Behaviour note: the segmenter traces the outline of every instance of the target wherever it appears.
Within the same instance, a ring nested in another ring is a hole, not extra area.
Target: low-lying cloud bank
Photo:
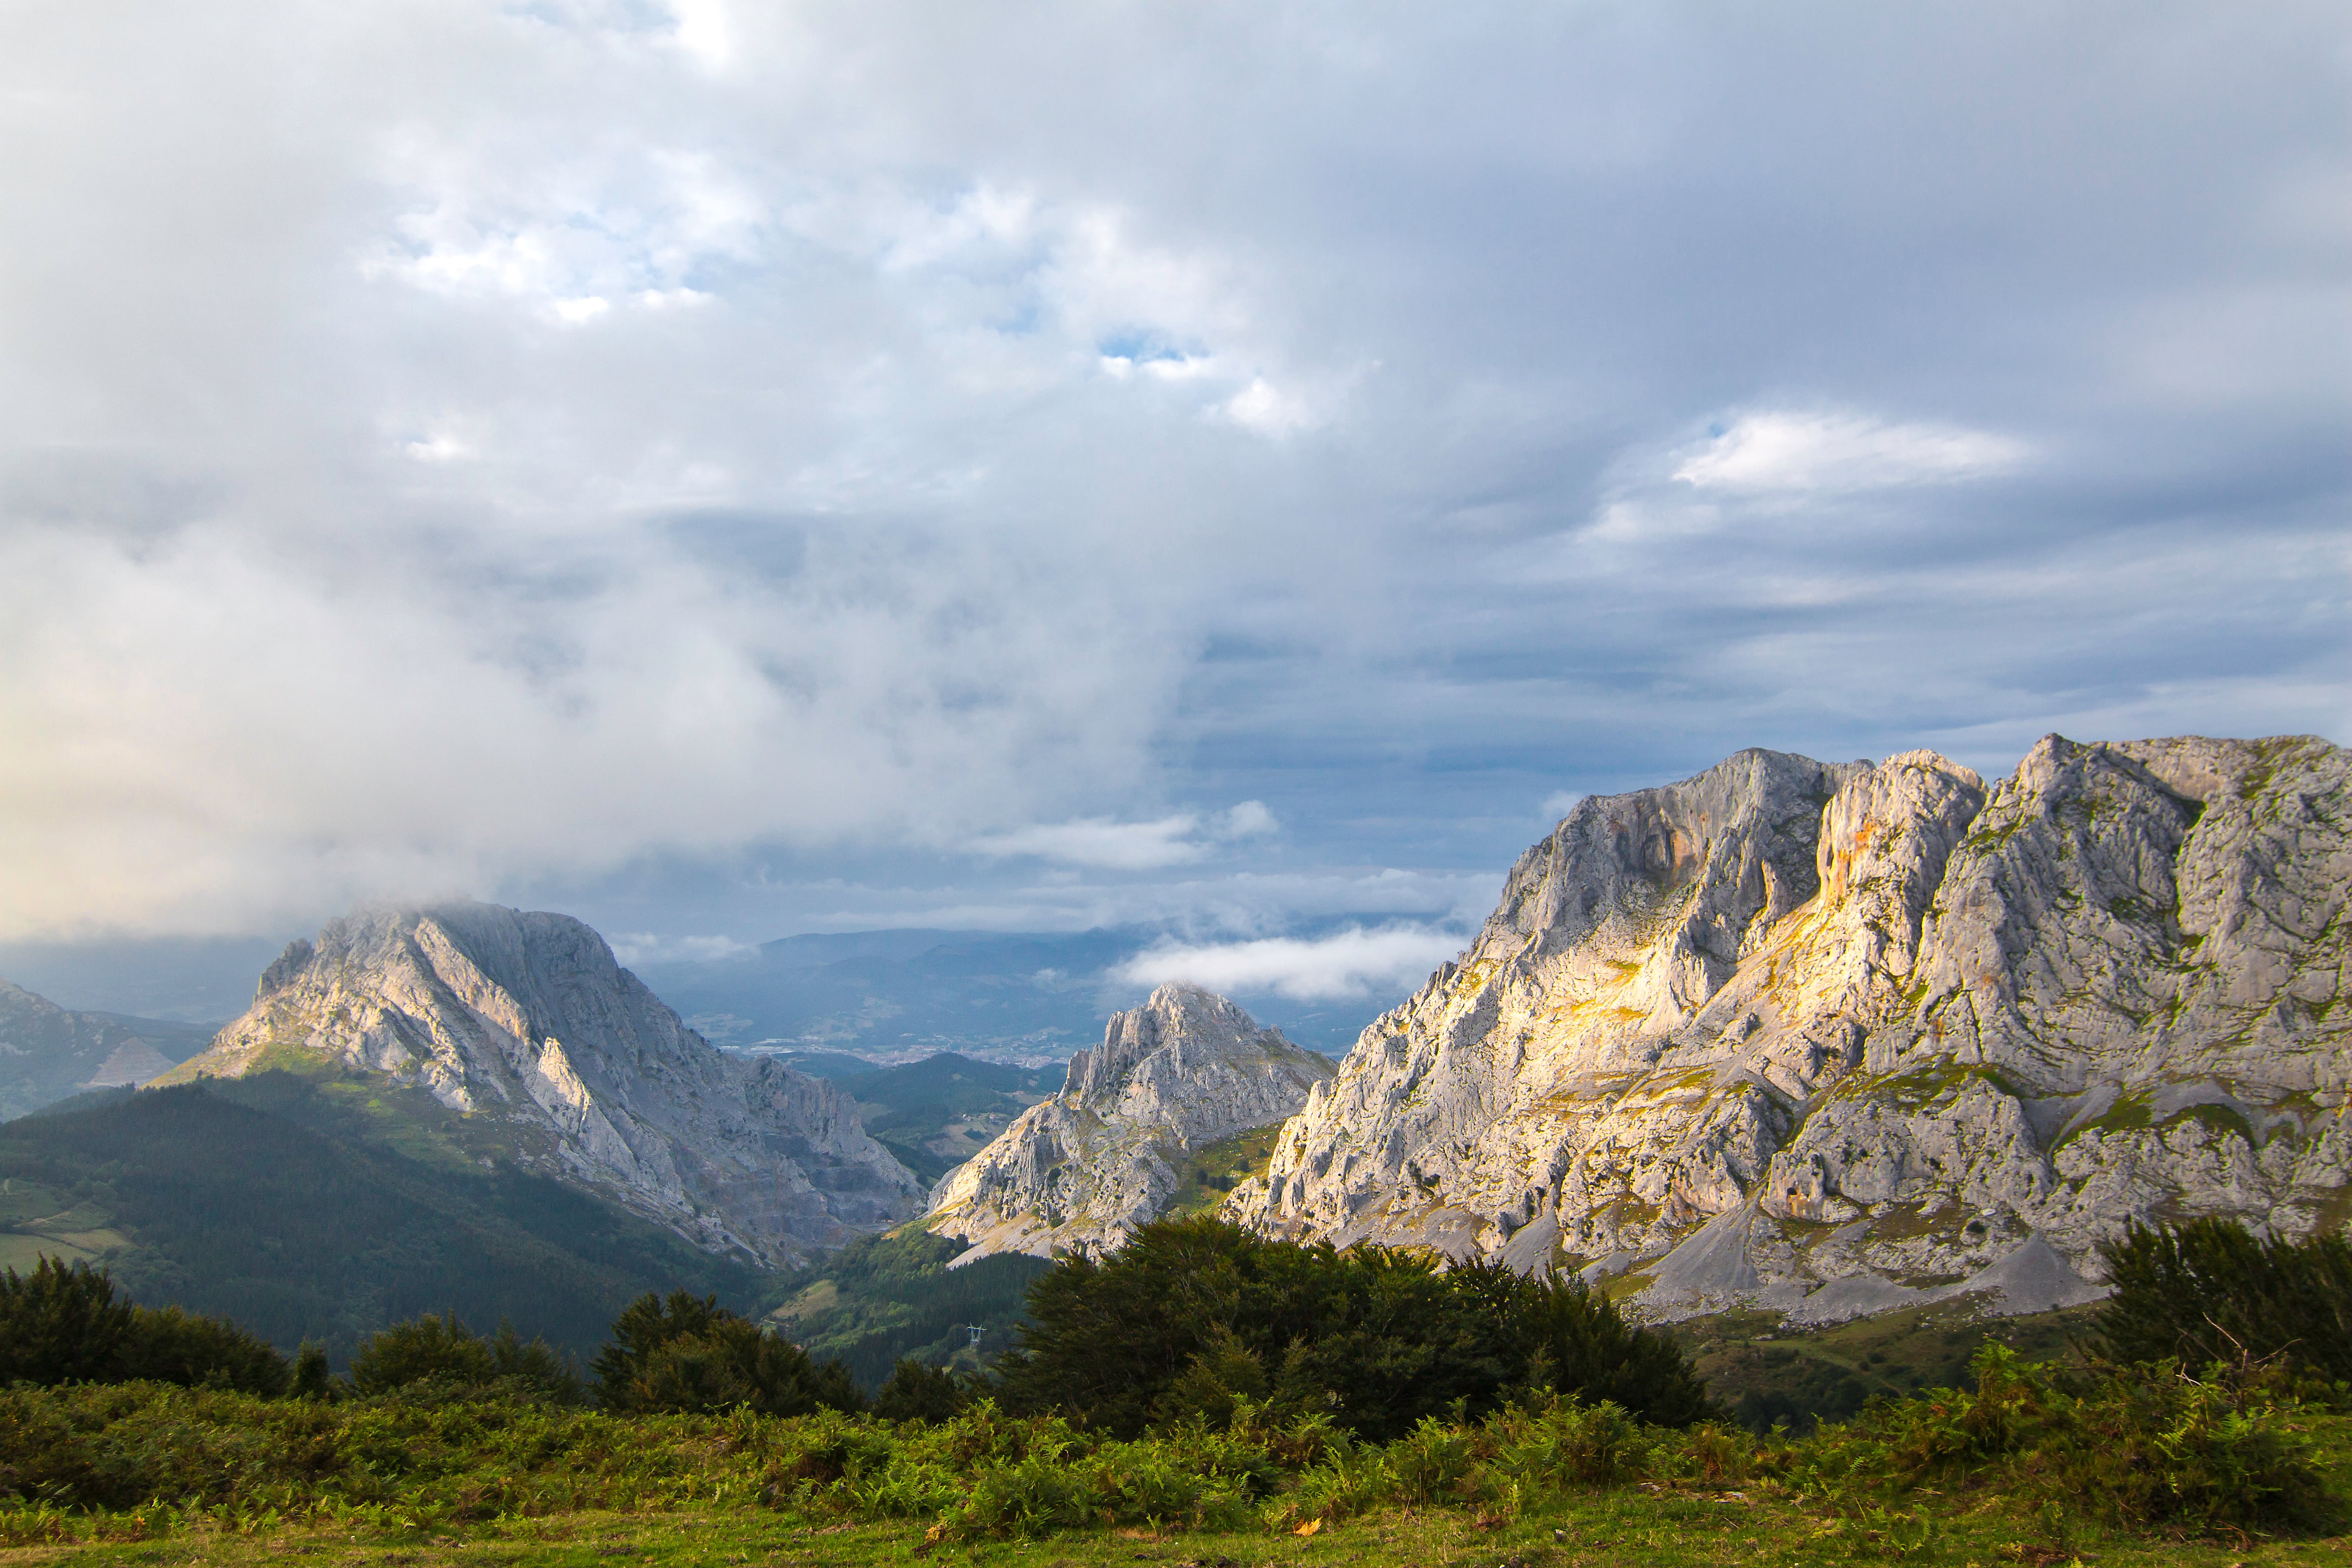
[[[1318,939],[1270,938],[1234,942],[1165,946],[1139,954],[1112,972],[1116,980],[1145,987],[1183,982],[1229,994],[1268,993],[1297,1000],[1346,1000],[1410,986],[1463,951],[1467,940],[1463,933],[1417,925],[1394,925],[1368,930],[1355,927]]]

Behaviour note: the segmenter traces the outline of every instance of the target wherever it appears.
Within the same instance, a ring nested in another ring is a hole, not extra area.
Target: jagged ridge
[[[1235,1003],[1194,986],[1162,986],[1139,1008],[1112,1015],[1099,1048],[1074,1053],[1063,1090],[1025,1111],[985,1149],[942,1179],[934,1194],[927,1228],[971,1244],[957,1264],[1011,1250],[1048,1257],[1056,1248],[1110,1247],[1155,1216],[1181,1183],[1180,1164],[1191,1152],[1244,1131],[1281,1121],[1335,1070],[1327,1059],[1258,1025]]]
[[[1843,766],[1751,751],[1677,785],[1585,801],[1513,869],[1499,907],[1465,956],[1365,1031],[1337,1079],[1285,1128],[1267,1177],[1235,1192],[1229,1211],[1283,1233],[1413,1243],[1613,1277],[1664,1316],[1753,1301],[1820,1320],[1980,1286],[2027,1310],[2090,1294],[2096,1243],[2135,1219],[2218,1213],[2296,1235],[2343,1222],[2352,1174],[2343,1121],[2352,1074],[2347,1017],[2334,1011],[2347,968],[2347,754],[2315,738],[2078,744],[2052,735],[1996,787],[1930,752]]]

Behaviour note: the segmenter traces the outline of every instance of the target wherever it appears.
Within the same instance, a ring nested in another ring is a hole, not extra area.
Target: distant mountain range
[[[0,1121],[5,1121],[89,1089],[137,1084],[157,1076],[204,1049],[213,1032],[208,1026],[107,1013],[71,1011],[10,982],[0,979]]]
[[[1118,978],[1118,966],[1174,934],[1165,927],[1138,925],[1061,934],[904,930],[794,936],[719,961],[640,963],[635,973],[708,1040],[731,1051],[845,1052],[885,1063],[912,1061],[941,1051],[1022,1065],[1057,1063],[1098,1039],[1108,1014],[1138,1005],[1151,987]],[[1343,1054],[1390,998],[1339,1004],[1253,997],[1255,1012],[1293,1040],[1332,1056]]]

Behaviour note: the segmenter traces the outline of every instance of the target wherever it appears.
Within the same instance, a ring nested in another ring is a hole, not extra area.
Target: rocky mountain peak
[[[920,1208],[920,1183],[861,1128],[854,1106],[827,1085],[769,1062],[730,1058],[705,1042],[615,961],[601,936],[582,922],[562,915],[460,902],[367,910],[330,922],[313,942],[296,942],[263,973],[253,1007],[165,1081],[283,1067],[306,1071],[333,1063],[421,1087],[452,1110],[505,1120],[523,1134],[521,1161],[605,1194],[706,1246],[738,1248],[779,1264],[907,1217]]]
[[[1285,1234],[1416,1243],[1615,1279],[1650,1312],[1673,1316],[1744,1301],[1822,1318],[1977,1289],[2029,1309],[2094,1289],[2096,1242],[2137,1218],[2221,1213],[2291,1235],[2336,1221],[2352,1187],[2352,1021],[2335,1010],[2347,970],[2345,903],[2352,880],[2352,768],[2344,751],[2311,737],[2081,743],[2048,736],[1996,784],[1930,752],[1843,766],[1750,751],[1680,784],[1584,801],[1515,868],[1499,907],[1468,952],[1365,1032],[1332,1085],[1284,1128],[1267,1177],[1235,1193],[1232,1212]]]
[[[1190,1153],[1238,1133],[1280,1121],[1305,1104],[1311,1089],[1331,1078],[1332,1064],[1254,1020],[1231,1000],[1194,986],[1174,984],[1156,990],[1142,1006],[1111,1016],[1101,1046],[1074,1054],[1063,1090],[1024,1113],[988,1147],[942,1180],[933,1195],[928,1228],[972,1243],[962,1261],[1007,1250],[1047,1256],[1056,1247],[1112,1246],[1157,1214],[1182,1182],[1180,1167]]]

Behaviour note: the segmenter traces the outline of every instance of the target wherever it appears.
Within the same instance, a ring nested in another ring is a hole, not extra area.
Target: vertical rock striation
[[[296,942],[263,973],[252,1009],[220,1032],[210,1048],[160,1081],[172,1082],[330,1060],[422,1087],[451,1110],[507,1121],[521,1136],[524,1162],[603,1194],[712,1249],[738,1249],[779,1267],[920,1212],[919,1181],[863,1131],[853,1105],[831,1087],[772,1062],[731,1058],[707,1044],[616,961],[598,933],[570,917],[463,901],[427,909],[371,911],[332,922],[312,942]]]
[[[1232,1001],[1190,985],[1157,989],[1143,1006],[1111,1016],[1101,1047],[1074,1054],[1062,1091],[1025,1111],[989,1146],[942,1180],[933,1196],[928,1229],[971,1243],[958,1263],[1012,1250],[1048,1257],[1057,1247],[1113,1247],[1136,1227],[1157,1216],[1182,1180],[1178,1168],[1191,1152],[1249,1130],[1282,1121],[1333,1076],[1331,1063],[1256,1023]]]
[[[1367,1030],[1339,1072],[1285,1129],[1267,1175],[1234,1194],[1231,1212],[1282,1233],[1412,1243],[1612,1277],[1661,1316],[1752,1302],[1822,1321],[1977,1289],[2025,1310],[2094,1295],[2095,1245],[2135,1219],[2221,1214],[2292,1235],[2342,1224],[2352,1205],[2352,1152],[2343,1120],[2352,1086],[2352,1019],[2336,1009],[2347,967],[2345,902],[2352,874],[2347,753],[2314,738],[2079,744],[2051,735],[1997,786],[1929,752],[1843,766],[1752,751],[1674,786],[1587,800],[1514,868],[1500,906],[1465,955]]]

